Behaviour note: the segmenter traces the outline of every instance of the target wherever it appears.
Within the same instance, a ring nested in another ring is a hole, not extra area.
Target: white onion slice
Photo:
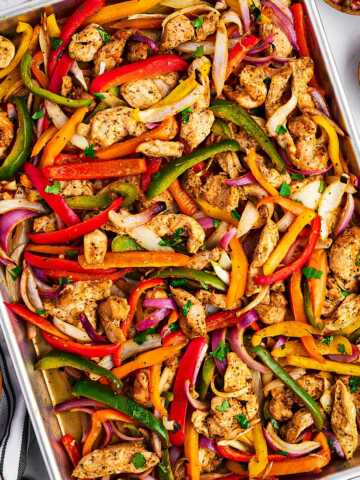
[[[74,61],[70,69],[76,79],[79,83],[84,89],[86,92],[88,89],[88,87],[84,77],[83,71],[80,68],[77,62],[78,61]]]
[[[342,179],[337,180],[326,187],[322,195],[319,206],[318,212],[321,218],[321,234],[320,232],[321,239],[325,240],[328,236],[330,232],[331,225],[333,222],[333,216],[336,210],[340,205],[344,194],[346,190],[347,184],[343,180],[348,176],[342,175]]]
[[[224,21],[220,20],[217,30],[216,35],[215,45],[215,49],[212,68],[212,78],[214,82],[216,93],[218,97],[221,95],[225,82],[226,78],[226,74],[228,62],[228,36],[226,27]]]
[[[233,23],[237,25],[239,30],[239,31],[240,36],[243,32],[243,26],[240,17],[236,12],[232,10],[228,10],[222,15],[222,19],[225,24]]]
[[[230,276],[229,272],[223,269],[217,262],[211,261],[211,264],[213,268],[216,275],[227,285],[229,285],[230,281]]]
[[[315,210],[318,206],[320,201],[321,196],[320,189],[321,185],[321,181],[322,180],[318,179],[306,184],[297,191],[291,195],[291,198],[301,203],[305,206],[311,209]]]
[[[285,232],[289,227],[292,223],[294,221],[295,215],[290,212],[286,212],[277,223],[278,230],[281,232]]]
[[[274,114],[270,117],[266,124],[266,128],[270,136],[274,137],[277,136],[276,130],[279,126],[287,124],[287,118],[290,114],[297,106],[297,98],[293,93],[292,95],[288,102],[287,102],[276,110]]]
[[[244,235],[249,232],[258,221],[259,219],[259,214],[258,210],[251,201],[248,201],[243,211],[237,227],[238,236],[240,237]]]
[[[149,228],[145,226],[140,226],[130,230],[128,233],[140,246],[146,250],[151,251],[157,251],[170,252],[175,251],[169,246],[162,246],[161,243],[162,239]]]
[[[20,198],[5,200],[0,201],[0,215],[17,209],[24,209],[40,213],[46,213],[47,209],[41,204],[37,202],[31,202],[27,200]]]
[[[67,335],[81,342],[90,342],[91,340],[85,331],[73,325],[55,317],[53,317],[53,322],[56,327],[62,332]]]

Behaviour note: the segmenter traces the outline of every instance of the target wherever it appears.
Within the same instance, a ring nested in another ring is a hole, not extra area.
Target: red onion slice
[[[317,108],[324,114],[329,117],[330,117],[330,112],[328,108],[327,104],[323,96],[322,95],[316,88],[310,87],[310,93]]]
[[[54,407],[54,411],[57,413],[63,412],[74,409],[75,408],[85,408],[89,407],[98,408],[106,408],[106,405],[100,402],[94,400],[83,398],[76,398],[78,399],[73,399],[63,402],[59,404]]]
[[[271,423],[269,423],[264,431],[265,438],[270,448],[275,451],[275,452],[279,450],[287,453],[287,456],[292,457],[298,457],[306,455],[311,452],[319,448],[320,444],[314,441],[305,441],[297,444],[293,444],[286,442],[279,437],[275,431]]]
[[[87,317],[84,313],[79,314],[79,319],[83,327],[87,334],[93,342],[98,344],[101,343],[108,343],[108,340],[103,335],[99,335],[91,324]]]
[[[340,458],[345,458],[345,456],[342,448],[337,438],[332,432],[328,431],[327,431],[325,432],[324,432],[326,437],[331,441],[331,446],[332,448]]]
[[[153,312],[143,320],[136,325],[136,330],[139,331],[143,331],[156,326],[157,325],[169,314],[171,310],[166,308],[160,308]]]
[[[249,53],[250,55],[254,55],[262,52],[268,48],[270,46],[274,39],[274,35],[270,35],[267,37],[259,43],[258,43],[256,47],[250,50]]]
[[[112,211],[109,214],[109,218],[114,225],[126,230],[133,229],[143,225],[150,221],[154,216],[163,211],[167,208],[165,202],[159,201],[149,208],[137,214],[131,215],[126,216],[116,212]]]
[[[30,218],[34,217],[38,213],[24,209],[17,209],[19,210],[10,211],[6,213],[0,217],[0,244],[6,253],[9,253],[9,244],[12,232],[18,224]]]
[[[229,340],[231,348],[244,362],[251,369],[256,370],[262,373],[268,373],[269,370],[266,367],[255,360],[248,354],[244,345],[243,336],[245,329],[243,328],[233,327],[230,334]]]
[[[113,430],[112,423],[108,420],[106,420],[102,425],[104,429],[105,434],[101,446],[101,448],[105,448],[110,442],[113,434]]]
[[[241,328],[245,329],[251,325],[253,323],[258,320],[259,320],[259,317],[256,311],[257,310],[251,309],[253,310],[250,310],[241,316],[239,320],[238,327]]]
[[[220,240],[219,242],[219,246],[225,250],[227,250],[230,242],[232,239],[237,233],[237,229],[234,227],[231,228],[226,232]]]
[[[144,438],[143,436],[135,437],[127,435],[120,431],[115,422],[112,422],[113,433],[120,439],[126,441],[140,441]]]
[[[252,173],[248,173],[238,178],[232,179],[225,179],[224,183],[229,186],[242,186],[251,184],[255,182],[255,179]]]
[[[170,298],[145,298],[143,302],[143,307],[148,308],[161,308],[172,309],[176,309],[176,304],[174,300]]]
[[[269,55],[264,57],[260,57],[247,55],[243,58],[248,62],[257,65],[273,62],[284,63],[288,62],[293,59],[286,57],[282,57],[274,55]]]
[[[197,377],[201,366],[204,360],[208,347],[209,346],[205,343],[204,343],[200,351],[199,351],[196,363],[193,374],[193,378],[191,380],[190,378],[191,382],[192,385],[196,385]]]
[[[177,446],[171,446],[169,450],[169,456],[171,465],[174,466],[176,463],[180,458],[182,454],[182,448]]]
[[[336,227],[335,231],[335,235],[337,236],[341,235],[348,226],[351,220],[354,213],[355,208],[355,204],[353,196],[351,193],[347,193],[347,197],[344,209],[343,210],[339,221]]]
[[[214,220],[210,217],[203,217],[195,219],[197,220],[197,221],[205,230],[214,228]]]
[[[209,406],[207,403],[193,398],[190,391],[190,380],[186,380],[184,386],[185,393],[188,400],[190,404],[191,404],[193,408],[198,410],[205,411],[209,410]]]
[[[218,329],[213,332],[212,331],[211,340],[211,347],[212,351],[215,351],[218,347],[221,342],[225,342],[226,334],[226,328],[222,328],[224,329]],[[224,375],[227,367],[227,361],[226,359],[222,361],[216,358],[214,358],[215,364],[217,369],[221,375]]]
[[[273,4],[275,4],[286,16],[293,25],[294,22],[293,17],[290,9],[284,5],[283,1],[281,0],[271,0]]]
[[[333,361],[340,362],[351,363],[355,361],[359,358],[359,351],[357,347],[353,345],[352,346],[352,354],[350,355],[328,355],[328,358]]]
[[[145,43],[153,52],[157,52],[158,51],[158,47],[155,41],[152,39],[142,34],[136,33],[131,36],[130,39],[131,40],[138,42]]]
[[[294,173],[306,176],[321,175],[326,173],[332,169],[333,167],[331,164],[324,168],[325,169],[311,170],[302,170],[295,168],[288,158],[286,153],[281,149],[279,149],[279,153],[283,159],[287,166],[287,170],[291,173]]]
[[[274,349],[281,348],[284,344],[285,346],[286,338],[283,336],[279,336],[273,348]]]
[[[299,50],[295,29],[293,24],[287,16],[279,7],[269,0],[265,0],[264,4],[262,5],[271,9],[274,15],[273,15],[272,19],[276,25],[282,29],[288,38],[294,49]]]
[[[239,0],[239,4],[241,16],[245,33],[246,33],[250,30],[251,22],[249,7],[248,0]]]
[[[200,448],[208,449],[214,451],[212,452],[216,452],[215,444],[215,440],[211,438],[208,438],[202,435],[201,434],[199,445],[200,443]]]

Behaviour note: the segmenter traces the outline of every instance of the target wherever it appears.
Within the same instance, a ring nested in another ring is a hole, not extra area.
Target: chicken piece
[[[100,48],[97,52],[94,58],[95,74],[99,75],[101,70],[108,71],[113,69],[117,66],[122,63],[122,57],[126,43],[131,34],[131,31],[119,31],[111,40]]]
[[[224,90],[225,95],[233,100],[244,108],[249,109],[256,108],[264,104],[267,96],[267,86],[264,80],[269,77],[270,71],[267,66],[260,66],[246,65],[241,72],[239,77],[240,87],[233,91],[228,86]]]
[[[109,296],[107,299],[99,304],[98,311],[100,321],[110,342],[115,343],[122,343],[125,341],[125,337],[122,331],[122,327],[128,316],[130,309],[130,307],[126,299],[118,296]]]
[[[241,129],[234,135],[234,139],[239,143],[240,149],[244,153],[248,154],[251,149],[257,150],[258,146],[258,144],[256,140],[246,132],[242,129]],[[258,116],[256,119],[257,120]]]
[[[84,245],[84,253],[85,259],[88,264],[97,264],[102,263],[106,254],[107,250],[107,246],[108,240],[106,234],[99,229],[94,230],[94,231],[84,235],[83,243]]]
[[[195,30],[193,26],[191,21],[184,15],[181,14],[174,17],[167,22],[163,30],[161,42],[161,48],[165,50],[173,49],[185,42],[192,40],[195,36]]]
[[[296,443],[300,441],[301,437],[301,433],[315,423],[314,422],[311,413],[307,409],[303,408],[296,412],[289,421],[283,428],[282,430],[285,440],[290,443]]]
[[[203,436],[209,437],[209,433],[207,421],[209,415],[207,411],[194,410],[192,414],[191,420],[193,424],[195,430],[200,434],[205,435]]]
[[[15,55],[15,47],[13,43],[7,38],[1,35],[0,36],[0,69],[2,69],[6,68],[10,64],[13,59]]]
[[[273,187],[278,188],[284,183],[291,183],[291,177],[287,172],[283,173],[279,173],[275,168],[267,166],[263,157],[257,154],[257,165],[261,173],[266,179]]]
[[[335,241],[331,248],[329,258],[329,265],[331,270],[337,279],[343,284],[345,289],[352,291],[355,291],[357,286],[360,274],[360,227],[354,226],[347,229]]]
[[[150,78],[139,79],[125,84],[120,87],[120,91],[122,96],[129,105],[134,108],[147,109],[158,102],[171,92],[170,91],[177,85],[178,76],[176,72],[165,74]]]
[[[146,407],[151,405],[150,401],[149,380],[148,372],[146,368],[140,369],[136,371],[134,380],[133,385],[133,397],[135,401]]]
[[[89,181],[83,180],[72,180],[68,181],[60,181],[61,190],[61,194],[66,197],[71,196],[77,196],[90,195],[90,196],[94,194],[94,188],[93,184]]]
[[[343,288],[339,284],[336,278],[330,273],[327,279],[327,289],[325,301],[323,307],[321,314],[324,317],[330,317],[334,313],[336,309],[344,299],[344,295],[342,293]]]
[[[221,464],[222,459],[213,451],[209,449],[205,448],[199,448],[198,455],[201,472],[202,473],[210,473],[215,471],[217,467]]]
[[[194,111],[190,113],[189,118],[187,123],[182,122],[180,130],[180,137],[186,141],[187,145],[192,149],[194,149],[205,140],[210,133],[211,132],[211,128],[215,120],[215,117],[212,111],[207,109],[203,111]]]
[[[224,377],[224,392],[242,392],[237,397],[246,402],[254,393],[251,372],[248,367],[240,358],[235,352],[229,352],[227,355],[227,366],[226,371]]]
[[[331,416],[331,421],[332,429],[343,450],[345,457],[347,460],[351,459],[358,443],[358,436],[356,422],[356,409],[350,393],[342,381],[338,379],[335,385],[333,409]]]
[[[260,303],[255,309],[259,316],[261,321],[266,324],[270,325],[276,323],[284,321],[287,311],[287,302],[285,296],[281,293],[275,292],[270,293],[270,304]]]
[[[354,320],[360,318],[360,295],[352,294],[345,298],[335,311],[332,317],[326,320],[325,326],[324,333],[328,333],[333,332],[344,329],[352,324]]]
[[[214,396],[211,401],[211,407],[210,414],[207,421],[209,436],[215,436],[219,437],[223,440],[236,439],[240,437],[245,428],[242,428],[237,418],[241,415],[243,419],[252,420],[248,415],[246,407],[238,399],[228,398],[229,407],[224,411],[223,405],[224,399],[221,397]]]
[[[211,261],[217,262],[219,260],[223,250],[218,247],[213,248],[213,249],[200,252],[193,256],[191,258],[186,267],[198,270],[203,270],[208,266]]]
[[[62,77],[61,90],[60,92],[62,96],[67,97],[70,93],[73,87],[73,84],[71,76],[67,75],[66,75]]]
[[[185,334],[191,338],[199,336],[206,336],[206,321],[205,323],[206,315],[205,310],[202,304],[196,297],[185,290],[178,288],[170,288],[175,301],[182,311],[182,314],[180,318],[180,325]]]
[[[149,52],[149,48],[147,44],[142,42],[137,42],[129,41],[127,44],[127,59],[129,63],[136,62],[140,60],[144,60],[148,58],[150,53]]]
[[[266,38],[272,35],[272,44],[273,48],[270,53],[281,57],[289,57],[293,50],[292,46],[288,39],[286,35],[281,28],[277,26],[273,23],[264,23],[260,25],[260,33],[262,38]],[[268,8],[263,8],[262,10],[263,14],[267,17],[272,18],[272,10]]]
[[[179,355],[175,355],[164,362],[165,366],[161,373],[159,384],[159,389],[160,393],[169,391],[175,378],[179,363]]]
[[[109,297],[112,283],[112,280],[100,280],[98,281],[80,281],[66,285],[60,295],[57,299],[44,301],[44,309],[52,316],[59,319],[76,326],[81,327],[78,317],[80,313],[84,313],[92,325],[96,327],[96,310],[98,302]]]
[[[36,233],[40,233],[51,232],[57,230],[57,225],[56,216],[53,214],[49,214],[51,215],[46,215],[35,218],[33,222],[33,231]]]
[[[265,103],[265,109],[267,118],[271,117],[278,109],[284,102],[282,100],[284,94],[287,88],[288,83],[292,73],[291,67],[287,64],[272,75],[271,80],[270,86],[268,92]]]
[[[293,61],[289,64],[292,71],[292,93],[297,97],[298,101],[298,107],[302,110],[307,108],[311,109],[315,108],[315,105],[309,90],[308,85],[314,75],[314,65],[313,60],[309,57],[304,57]]]
[[[145,132],[146,128],[144,124],[136,121],[133,117],[133,110],[127,107],[119,106],[120,107],[110,108],[97,112],[91,120],[90,141],[93,145],[104,147],[111,145],[129,135],[132,136],[137,136]]]
[[[192,169],[189,169],[188,171],[184,173],[182,180],[182,185],[185,190],[194,198],[196,199],[200,197],[201,195],[202,184],[202,180],[200,175],[194,173]]]
[[[219,18],[220,16],[218,12],[214,12],[212,11],[207,14],[203,16],[202,15],[203,20],[202,25],[198,28],[196,30],[196,40],[199,41],[204,41],[210,35],[214,34],[216,31],[219,22]]]
[[[93,23],[88,25],[81,31],[73,35],[68,48],[69,56],[75,60],[85,62],[89,62],[93,60],[97,51],[99,50],[104,43],[100,32],[102,28],[98,25]]]
[[[7,113],[0,110],[0,159],[2,159],[6,156],[6,152],[8,148],[11,144],[14,138],[14,125],[12,121],[8,117]]]
[[[82,457],[72,474],[75,477],[82,479],[89,478],[102,477],[115,474],[139,474],[154,467],[159,463],[159,459],[155,453],[147,451],[140,442],[123,442],[100,449],[95,450],[88,454]],[[139,467],[134,465],[134,456],[140,453],[145,461],[143,466]]]
[[[187,250],[191,253],[196,253],[203,244],[205,239],[205,231],[197,221],[191,217],[183,214],[162,214],[154,217],[151,221],[147,223],[147,228],[151,229],[155,233],[161,237],[168,235],[172,235],[181,229],[184,229],[187,233],[188,237],[187,244]]]
[[[224,183],[225,177],[222,175],[210,175],[206,180],[205,184],[202,188],[202,192],[205,200],[211,204],[229,212],[238,207],[240,195],[237,187],[228,186]]]
[[[182,156],[183,152],[184,146],[181,142],[173,141],[156,140],[152,140],[140,144],[137,148],[136,151],[150,157],[173,157],[178,158]]]
[[[293,393],[289,389],[283,388],[276,388],[271,391],[272,398],[269,403],[269,410],[272,416],[278,421],[283,422],[289,420],[293,415],[292,407],[295,403],[295,399]]]
[[[315,375],[313,374],[306,374],[297,380],[300,386],[304,388],[309,395],[316,399],[320,398],[324,390],[324,384],[325,378],[320,374]]]
[[[217,307],[221,309],[226,309],[226,295],[207,290],[200,290],[196,292],[196,298],[204,305],[209,305]]]
[[[193,60],[191,64],[188,69],[188,76],[194,75],[197,81],[198,85],[197,89],[199,94],[198,98],[194,104],[193,103],[192,110],[195,112],[201,112],[204,110],[209,108],[211,97],[209,74],[211,70],[211,61],[205,56],[203,56],[194,60]],[[205,117],[201,119],[204,121]]]
[[[170,192],[166,190],[162,194],[158,195],[151,199],[148,199],[144,193],[140,191],[138,201],[141,210],[150,208],[150,207],[159,202],[164,202],[166,205],[166,211],[170,213],[178,213],[178,208],[176,203]]]
[[[215,158],[224,172],[228,174],[231,179],[238,177],[243,169],[241,165],[240,161],[236,152],[223,152],[216,155]]]

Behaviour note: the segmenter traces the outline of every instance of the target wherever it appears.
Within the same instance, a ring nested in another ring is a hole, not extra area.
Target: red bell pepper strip
[[[57,63],[55,67],[51,77],[47,88],[52,92],[57,93],[61,90],[62,80],[64,76],[68,75],[69,71],[75,61],[69,57],[65,52],[61,57],[61,61]]]
[[[114,177],[123,177],[131,175],[137,175],[146,171],[146,164],[144,158],[134,158],[132,159],[122,159],[102,161],[85,162],[79,163],[60,165],[48,166],[43,169],[44,174],[49,178],[56,180],[75,180],[98,179],[102,179]]]
[[[124,268],[124,269],[111,273],[104,273],[103,269],[101,273],[93,273],[93,271],[81,272],[72,272],[65,270],[54,270],[50,269],[45,272],[48,277],[55,279],[60,279],[65,278],[69,279],[73,281],[101,280],[109,280],[116,281],[123,277],[133,269],[129,268]]]
[[[246,35],[238,41],[234,47],[229,51],[228,63],[226,77],[227,78],[234,72],[246,55],[260,40],[260,38],[253,35]]]
[[[61,30],[60,37],[61,43],[55,51],[51,51],[48,64],[48,72],[50,79],[53,74],[56,65],[62,54],[65,50],[71,40],[72,36],[88,17],[97,12],[104,4],[106,0],[85,0],[72,14],[66,21]]]
[[[108,213],[113,210],[115,211],[119,209],[123,201],[123,197],[117,197],[108,208],[99,214],[75,225],[59,230],[52,232],[30,234],[29,239],[35,243],[46,244],[61,244],[69,242],[95,230],[103,226],[108,220]]]
[[[54,165],[62,165],[72,163],[78,163],[80,159],[81,160],[85,158],[84,157],[81,153],[60,153],[55,157],[54,161]]]
[[[88,271],[82,268],[77,261],[73,260],[58,258],[35,255],[27,251],[24,254],[24,258],[29,265],[39,268],[47,270],[65,270],[69,272],[84,273],[88,273]],[[117,271],[115,269],[103,270],[95,269],[90,272],[93,273],[114,273]]]
[[[146,170],[141,176],[141,182],[140,180],[141,189],[145,192],[146,192],[150,184],[153,175],[158,172],[161,166],[162,159],[158,157],[154,157],[156,158],[152,158],[146,159]]]
[[[307,41],[307,36],[305,23],[304,12],[304,5],[300,3],[296,3],[291,6],[291,10],[293,17],[294,21],[294,25],[299,49],[299,52],[302,57],[311,57],[310,52]]]
[[[96,77],[92,82],[90,86],[90,93],[94,93],[108,90],[111,87],[116,86],[142,78],[147,78],[177,71],[183,71],[188,68],[188,64],[181,56],[171,54],[153,56],[148,59],[120,66],[103,74]]]
[[[216,450],[219,455],[225,458],[234,461],[247,463],[257,454],[241,452],[229,446],[224,446],[216,445]],[[286,460],[287,457],[285,455],[277,454],[271,454],[268,456],[269,462],[272,461],[278,462]]]
[[[64,434],[60,439],[60,441],[64,448],[71,462],[74,467],[78,464],[81,458],[81,451],[79,446],[74,438],[71,434]]]
[[[4,302],[7,308],[14,314],[25,320],[30,323],[36,326],[45,332],[47,332],[50,334],[58,336],[63,341],[68,338],[68,337],[55,327],[52,323],[42,316],[35,313],[26,308],[24,305],[17,303],[10,303]]]
[[[321,220],[319,215],[312,221],[311,228],[311,232],[309,238],[308,244],[299,258],[289,265],[276,271],[276,272],[267,276],[265,275],[260,275],[255,277],[255,282],[260,285],[270,285],[277,282],[282,281],[286,279],[290,276],[296,271],[301,269],[307,262],[310,258],[315,248],[317,242],[319,238],[320,234]]]
[[[241,317],[235,316],[236,309],[231,310],[218,312],[217,312],[208,316],[206,319],[206,324],[207,332],[210,332],[214,330],[224,328],[235,325],[240,321]]]
[[[43,337],[48,344],[54,348],[61,351],[72,353],[87,358],[98,357],[102,357],[113,354],[119,349],[120,345],[118,344],[99,344],[95,345],[91,344],[82,344],[74,341],[61,338],[57,336],[52,335],[44,331],[42,333]]]
[[[80,222],[80,220],[76,213],[69,207],[64,199],[60,194],[56,194],[46,193],[45,189],[49,184],[48,180],[44,176],[40,169],[29,163],[25,163],[24,167],[24,171],[34,187],[40,195],[52,209],[66,225],[71,226],[76,224]]]
[[[173,392],[174,394],[174,399],[170,405],[169,420],[174,420],[176,423],[176,429],[170,433],[170,439],[172,444],[176,446],[180,446],[184,444],[185,436],[185,431],[187,411],[189,403],[185,391],[184,387],[186,380],[190,380],[193,383],[198,370],[207,350],[207,340],[203,337],[198,337],[191,340],[188,345],[185,352],[180,361],[178,369],[176,374]]]
[[[162,345],[165,346],[173,346],[182,344],[187,341],[186,340],[186,336],[180,331],[175,331],[177,332],[172,332],[165,336],[162,341]]]

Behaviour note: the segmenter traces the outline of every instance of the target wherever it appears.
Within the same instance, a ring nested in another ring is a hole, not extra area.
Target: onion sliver
[[[212,78],[214,82],[216,93],[218,97],[221,95],[225,82],[228,62],[228,36],[226,27],[224,22],[221,20],[218,25],[217,32],[216,31],[215,49],[212,68]]]

